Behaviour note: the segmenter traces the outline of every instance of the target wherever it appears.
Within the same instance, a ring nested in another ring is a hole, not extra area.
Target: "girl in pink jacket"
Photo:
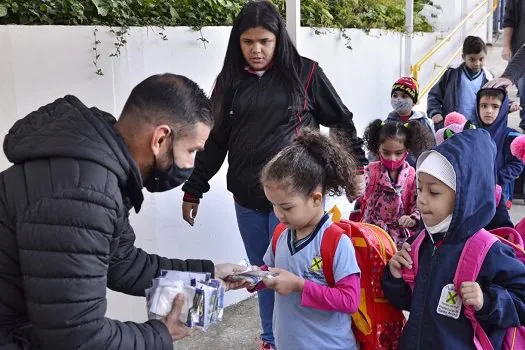
[[[414,121],[406,123],[396,122],[387,122],[377,119],[369,125],[365,131],[364,138],[366,148],[380,160],[369,164],[365,169],[366,189],[362,201],[363,222],[377,225],[389,233],[398,247],[407,239],[418,225],[420,220],[420,214],[416,207],[416,181],[414,168],[410,166],[406,160],[409,152],[418,157],[422,152],[434,146],[435,142],[433,134],[419,123]]]

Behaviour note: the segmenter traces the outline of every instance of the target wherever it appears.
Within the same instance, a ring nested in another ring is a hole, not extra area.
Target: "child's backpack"
[[[511,228],[499,228],[489,232],[483,229],[476,233],[467,240],[461,254],[453,281],[456,290],[460,290],[461,284],[466,281],[476,281],[482,265],[487,254],[494,243],[499,240],[503,243],[513,248],[517,259],[525,264],[525,253],[522,236],[515,230]],[[477,350],[493,350],[493,347],[488,336],[483,329],[476,317],[473,307],[467,307],[463,306],[465,315],[471,323],[474,330],[474,336],[473,341]],[[414,241],[411,246],[411,250],[410,254],[413,262],[412,269],[405,269],[403,272],[403,278],[409,285],[412,291],[414,290],[416,278],[418,272],[419,252],[420,247],[425,237],[425,231],[422,231]],[[525,327],[507,328],[502,349],[507,350],[513,349],[518,350],[525,349]]]
[[[320,251],[322,262],[322,267],[328,286],[335,287],[333,264],[335,253],[340,239],[344,233],[349,236],[354,246],[357,260],[361,273],[361,299],[358,311],[352,315],[352,326],[356,339],[360,345],[360,350],[395,350],[399,348],[399,340],[405,321],[403,313],[388,302],[384,295],[381,285],[381,279],[386,265],[390,259],[397,251],[394,243],[388,234],[378,227],[370,224],[352,222],[347,220],[339,220],[341,213],[336,208],[331,211],[333,224],[324,232]],[[279,224],[275,230],[272,240],[272,249],[275,254],[277,242],[281,234],[287,230],[285,225]]]
[[[520,234],[524,241],[525,243],[525,218],[524,218],[515,226],[515,230]]]

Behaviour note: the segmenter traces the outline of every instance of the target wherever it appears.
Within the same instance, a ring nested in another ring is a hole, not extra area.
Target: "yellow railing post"
[[[474,8],[446,37],[442,39],[440,43],[434,47],[417,62],[411,67],[411,71],[412,77],[419,82],[419,72],[424,64],[451,39],[453,35],[457,33],[473,15],[488,4],[490,0],[485,0]],[[421,97],[428,93],[433,85],[438,81],[445,72],[450,64],[461,51],[460,47],[447,62],[440,71],[420,93],[420,97]],[[492,11],[485,15],[479,25],[475,28],[474,32],[478,30],[498,7],[498,0],[493,0],[493,4]]]

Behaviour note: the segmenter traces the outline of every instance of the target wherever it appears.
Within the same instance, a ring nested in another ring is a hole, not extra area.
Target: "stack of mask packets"
[[[153,280],[152,286],[146,290],[148,317],[150,319],[160,319],[166,316],[171,312],[174,300],[178,294],[183,294],[185,299],[184,305],[181,312],[180,321],[188,327],[192,328],[196,327],[206,331],[210,325],[218,322],[222,320],[224,305],[224,295],[225,291],[224,287],[219,280],[211,279],[211,274],[188,272],[162,270],[159,277]]]

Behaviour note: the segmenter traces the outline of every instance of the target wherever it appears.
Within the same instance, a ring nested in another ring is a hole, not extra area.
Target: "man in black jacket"
[[[505,60],[510,61],[512,56],[516,55],[520,47],[525,44],[525,4],[523,0],[510,0],[506,2],[504,22],[503,25],[504,28],[502,56]],[[514,83],[516,83],[520,96],[520,103],[521,105],[525,104],[525,79],[519,79]],[[525,130],[525,110],[520,110],[520,128]]]
[[[208,99],[198,85],[183,76],[165,74],[150,77],[134,88],[118,121],[108,113],[86,106],[74,96],[67,96],[41,108],[15,123],[5,138],[3,151],[14,165],[0,174],[0,349],[172,349],[174,341],[189,334],[177,317],[183,302],[177,299],[171,314],[161,321],[153,320],[142,324],[114,321],[104,317],[107,308],[106,288],[141,297],[161,269],[209,272],[221,279],[238,267],[230,264],[214,265],[211,261],[170,259],[148,254],[134,246],[135,235],[127,217],[132,206],[138,213],[143,201],[142,186],[153,192],[169,190],[184,182],[191,172],[195,152],[203,148],[213,123]]]
[[[493,79],[485,85],[485,88],[495,88],[500,87],[507,88],[517,83],[520,79],[525,77],[525,45],[522,45],[518,50],[509,63],[501,77]]]

